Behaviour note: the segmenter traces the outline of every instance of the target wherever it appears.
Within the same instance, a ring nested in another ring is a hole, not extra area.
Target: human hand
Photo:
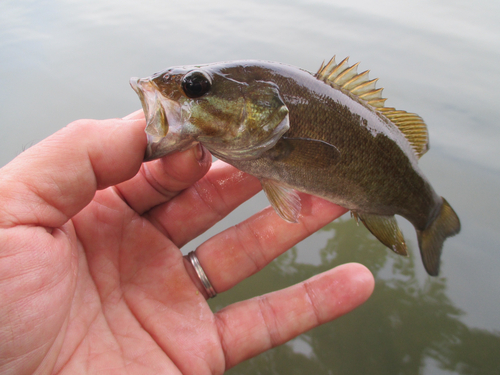
[[[237,303],[213,314],[206,302],[207,294],[193,268],[179,248],[209,228],[260,189],[258,180],[219,161],[211,166],[211,156],[198,147],[144,164],[142,160],[146,146],[142,111],[124,119],[77,121],[24,152],[0,171],[0,374],[61,373],[219,374],[242,361],[283,343],[304,332],[350,311],[365,301],[373,291],[373,277],[367,269],[357,264],[343,265],[286,289]],[[296,243],[345,212],[343,208],[305,194],[302,198],[303,209],[298,224],[285,223],[270,207],[198,246],[196,254],[215,290],[222,293],[257,271]]]

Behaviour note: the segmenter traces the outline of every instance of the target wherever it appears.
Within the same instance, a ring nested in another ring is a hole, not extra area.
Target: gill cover
[[[225,102],[218,100],[211,101],[209,97],[207,102],[196,107],[193,120],[199,122],[200,133],[195,137],[200,142],[216,156],[223,159],[242,160],[249,160],[257,158],[263,153],[275,146],[284,133],[288,131],[290,127],[288,109],[281,98],[277,85],[271,82],[255,81],[247,84],[239,83],[237,88],[240,95],[233,100]],[[221,116],[219,112],[221,104],[225,106],[225,114]],[[197,110],[205,110],[198,116]]]

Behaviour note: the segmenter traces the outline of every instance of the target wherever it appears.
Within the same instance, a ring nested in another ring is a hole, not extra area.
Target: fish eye
[[[200,71],[191,71],[184,76],[182,80],[182,88],[187,97],[192,98],[196,98],[200,97],[208,92],[211,88],[211,81],[209,77]]]

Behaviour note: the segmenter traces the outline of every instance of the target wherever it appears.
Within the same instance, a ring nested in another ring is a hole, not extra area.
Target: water
[[[121,117],[141,107],[127,80],[132,76],[146,76],[167,66],[249,58],[281,61],[313,71],[334,53],[340,58],[350,55],[352,62],[361,61],[360,69],[371,69],[371,77],[379,77],[390,106],[418,113],[425,119],[430,129],[431,149],[421,160],[421,166],[437,191],[446,197],[462,219],[462,233],[446,242],[440,277],[428,278],[420,262],[413,229],[404,221],[401,226],[410,244],[411,259],[400,258],[383,248],[363,227],[357,227],[347,216],[329,225],[288,252],[258,274],[210,302],[215,310],[235,301],[294,284],[343,262],[358,261],[369,267],[376,276],[376,290],[369,301],[353,313],[234,368],[229,374],[496,374],[500,373],[500,285],[497,274],[500,267],[499,194],[500,188],[500,132],[499,117],[500,3],[487,1],[350,1],[220,1],[200,2],[99,0],[95,1],[5,1],[0,2],[0,128],[0,166],[5,164],[26,148],[76,119]],[[184,247],[189,251],[211,235],[268,205],[260,194],[206,234]]]

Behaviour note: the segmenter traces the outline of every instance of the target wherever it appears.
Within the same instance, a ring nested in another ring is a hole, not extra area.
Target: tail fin
[[[450,237],[459,233],[461,225],[458,217],[446,200],[442,198],[443,202],[439,214],[436,218],[425,230],[417,232],[418,241],[422,259],[425,268],[429,275],[433,276],[437,276],[439,272],[440,262],[440,258],[443,244],[446,238]]]

